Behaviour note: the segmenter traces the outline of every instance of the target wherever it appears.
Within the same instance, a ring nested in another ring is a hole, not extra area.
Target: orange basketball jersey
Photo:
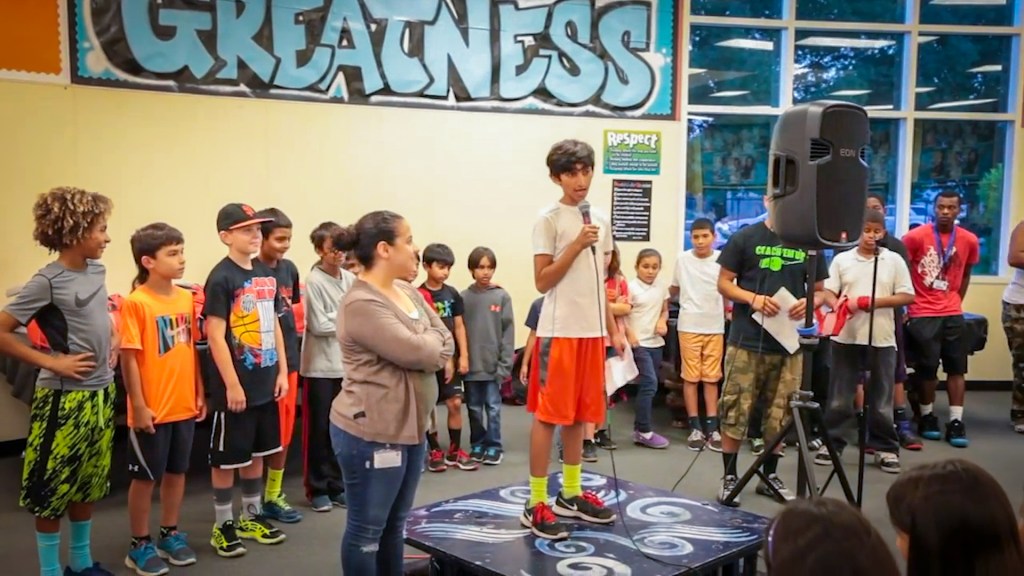
[[[143,285],[132,292],[125,300],[121,311],[122,331],[122,350],[138,350],[137,356],[143,393],[148,407],[155,415],[155,423],[173,422],[195,417],[198,413],[196,399],[196,369],[195,342],[198,336],[192,294],[187,290],[175,286],[173,296],[163,296],[155,293]],[[128,403],[128,425],[134,426],[133,407],[129,396]]]

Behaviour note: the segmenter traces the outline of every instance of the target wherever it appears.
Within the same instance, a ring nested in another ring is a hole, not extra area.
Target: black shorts
[[[906,340],[904,332],[904,325],[900,317],[895,324],[895,335],[897,350],[895,374],[894,383],[904,383],[907,381],[906,356],[905,352],[906,348]]]
[[[947,374],[956,375],[965,375],[968,369],[967,350],[964,337],[965,321],[962,315],[938,317],[920,317],[910,319],[906,325],[907,354],[908,364],[914,367],[916,375],[924,380],[935,380],[940,363]]]
[[[226,469],[242,468],[249,465],[254,457],[264,457],[282,450],[278,406],[277,402],[271,401],[255,407],[249,407],[242,412],[214,411],[209,457],[211,467]]]
[[[437,380],[439,388],[438,404],[443,404],[448,400],[455,398],[464,398],[464,384],[461,375],[456,371],[450,382],[446,383],[444,371],[442,370],[436,373]]]
[[[130,429],[129,434],[128,467],[130,477],[134,479],[154,481],[160,480],[164,473],[173,474],[185,474],[189,468],[195,428],[195,420],[189,419],[183,421],[155,424],[153,434]]]

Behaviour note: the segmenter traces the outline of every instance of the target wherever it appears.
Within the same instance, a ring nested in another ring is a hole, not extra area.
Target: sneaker
[[[65,567],[64,576],[114,576],[114,574],[103,567],[99,562],[95,562],[91,567],[88,567],[80,571],[73,571],[69,566]]]
[[[808,451],[817,451],[821,449],[824,445],[824,441],[819,437],[815,437],[808,442]]]
[[[768,483],[760,482],[756,489],[756,494],[767,496],[774,499],[778,502],[784,504],[795,499],[795,495],[790,491],[786,487],[783,481],[779,478],[777,474],[770,474],[768,477]],[[778,495],[769,488],[769,483],[778,493]]]
[[[484,463],[484,458],[485,450],[482,445],[473,446],[470,452],[470,458],[474,461]]]
[[[244,555],[247,551],[238,536],[236,526],[233,520],[225,521],[221,526],[214,525],[210,542],[211,546],[214,547],[220,557],[235,557]]]
[[[483,464],[492,466],[499,465],[503,459],[503,449],[493,446],[486,449],[482,459]]]
[[[238,534],[239,538],[254,540],[262,544],[278,544],[286,539],[286,535],[270,523],[262,513],[252,517],[246,516],[240,517],[238,524]]]
[[[951,420],[946,426],[945,440],[951,445],[958,448],[968,448],[969,442],[966,436],[966,430],[962,420]]]
[[[918,435],[914,433],[912,423],[908,420],[896,421],[897,433],[901,447],[907,450],[918,451],[923,449],[923,441]]]
[[[814,463],[817,465],[826,466],[830,466],[833,464],[832,459],[827,447],[823,446],[817,450],[817,452],[814,457]]]
[[[287,524],[296,523],[302,520],[303,517],[301,513],[290,505],[286,500],[285,496],[282,492],[276,499],[265,502],[262,507],[262,513],[266,518],[282,522]]]
[[[898,455],[894,453],[880,451],[875,454],[875,461],[883,472],[895,474],[901,471]]]
[[[940,429],[938,420],[934,413],[930,414],[922,415],[919,420],[918,427],[920,436],[929,440],[942,440],[942,435]]]
[[[603,524],[610,524],[615,521],[616,515],[611,509],[607,507],[601,499],[592,492],[586,490],[576,497],[565,498],[560,490],[555,500],[553,511],[557,516],[581,519],[592,523]]]
[[[196,563],[197,559],[195,551],[188,546],[186,533],[176,531],[169,536],[160,539],[157,545],[157,554],[171,564],[178,567],[187,566]]]
[[[666,449],[669,445],[669,440],[666,438],[654,432],[650,433],[649,438],[637,431],[633,431],[633,442],[638,445],[654,449]]]
[[[447,471],[447,464],[445,456],[443,452],[439,450],[431,450],[428,457],[427,470],[434,473],[439,473]]]
[[[740,506],[740,499],[738,495],[732,502],[726,503],[725,500],[728,495],[735,489],[738,484],[738,478],[734,475],[727,475],[722,479],[722,484],[718,493],[717,498],[718,502],[724,505],[732,507],[736,507]]]
[[[448,467],[457,467],[462,470],[469,471],[477,470],[479,467],[479,462],[475,461],[464,451],[460,449],[454,450],[450,449],[443,459]]]
[[[533,507],[529,507],[528,502],[520,518],[521,525],[527,528],[530,528],[533,534],[540,538],[557,540],[569,537],[569,532],[566,526],[558,521],[550,506],[545,502],[539,503]]]
[[[687,439],[687,449],[694,451],[702,451],[706,443],[706,437],[702,431],[698,429],[692,429]]]
[[[329,498],[330,502],[333,507],[343,508],[347,508],[347,495],[343,492],[338,492],[340,493],[332,494]]]
[[[325,495],[317,495],[312,498],[311,503],[311,507],[313,511],[323,513],[330,512],[333,507],[333,505],[329,497]]]
[[[589,462],[593,463],[598,461],[597,451],[597,447],[594,441],[590,440],[585,440],[583,445],[582,456],[582,460],[585,462]]]
[[[1020,434],[1024,434],[1024,422],[1018,422],[1014,423],[1013,428],[1015,432]]]
[[[602,429],[596,431],[594,441],[597,447],[608,450],[613,450],[617,449],[617,445],[611,438],[607,430]]]
[[[710,449],[715,452],[720,453],[722,452],[722,438],[720,434],[717,430],[713,430],[708,437],[707,444]]]
[[[763,438],[751,438],[749,440],[751,447],[751,453],[755,456],[759,456],[764,453],[765,448],[765,444]]]
[[[169,572],[169,568],[165,562],[158,555],[156,547],[148,540],[143,540],[137,545],[132,547],[125,558],[125,566],[133,570],[140,576],[161,576]]]

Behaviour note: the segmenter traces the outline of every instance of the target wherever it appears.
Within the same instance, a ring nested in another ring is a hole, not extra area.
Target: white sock
[[[645,439],[650,439],[653,435],[653,431],[649,432],[641,432],[639,435]]]
[[[244,494],[242,496],[242,504],[243,514],[248,517],[252,518],[262,513],[261,506],[261,497],[258,493],[250,495]]]
[[[934,406],[934,403],[929,404],[925,404],[921,403],[920,406],[920,411],[922,416],[932,414]]]
[[[949,410],[950,412],[950,421],[957,420],[962,420],[963,416],[963,410],[964,410],[963,406],[950,406]]]

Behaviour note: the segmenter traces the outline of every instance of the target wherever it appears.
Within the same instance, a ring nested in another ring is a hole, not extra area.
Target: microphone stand
[[[880,251],[876,241],[874,249],[871,296],[869,312],[868,351],[869,368],[868,375],[863,384],[863,403],[861,412],[859,436],[858,485],[857,484],[856,504],[857,508],[862,508],[864,483],[866,449],[869,436],[870,424],[869,412],[873,396],[871,392],[874,373],[877,366],[877,352],[874,346],[873,338],[874,332],[874,321],[876,309],[875,301],[877,285],[878,263]]]

